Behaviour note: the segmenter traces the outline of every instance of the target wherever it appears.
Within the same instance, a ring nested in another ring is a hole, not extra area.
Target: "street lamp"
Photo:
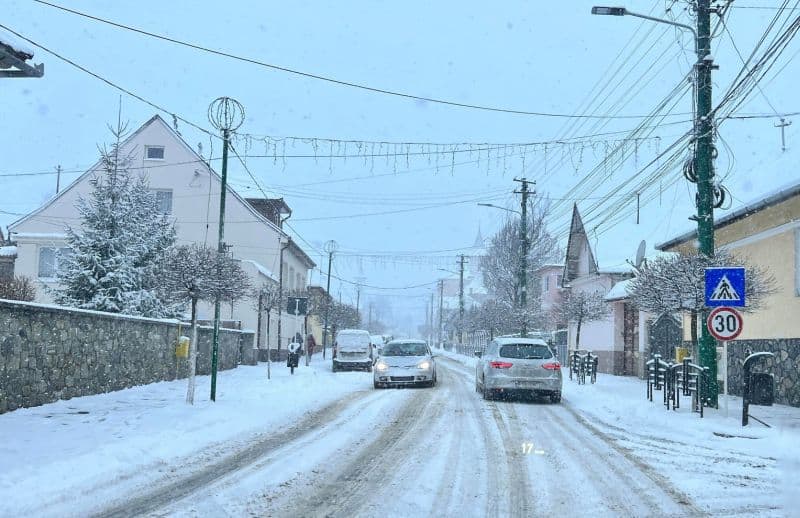
[[[697,60],[694,67],[696,117],[694,124],[694,154],[692,163],[694,172],[692,181],[697,183],[697,215],[690,218],[697,222],[697,235],[699,244],[698,251],[709,258],[714,258],[714,206],[713,163],[714,157],[713,134],[714,130],[712,104],[712,82],[711,71],[716,68],[711,53],[711,31],[710,16],[712,12],[717,12],[711,6],[710,0],[696,0],[695,7],[697,30],[691,26],[672,21],[631,12],[622,7],[592,7],[592,14],[620,16],[628,15],[678,27],[689,31],[694,35],[695,49]],[[699,346],[700,365],[708,369],[709,384],[706,398],[712,406],[718,406],[716,342],[706,326],[702,326]],[[702,321],[708,316],[704,310]]]
[[[488,207],[506,211],[521,215],[521,213],[520,212],[516,210],[503,207],[488,203],[477,203],[478,206]]]
[[[654,17],[647,15],[630,11],[623,7],[614,7],[597,6],[592,7],[591,14],[596,15],[621,16],[631,16],[649,20],[654,22],[668,24],[688,30],[695,36],[695,51],[697,52],[698,39],[696,30],[691,26],[670,20]]]

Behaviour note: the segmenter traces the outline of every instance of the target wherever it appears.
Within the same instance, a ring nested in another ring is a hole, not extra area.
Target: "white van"
[[[343,329],[337,333],[333,348],[332,371],[347,370],[363,370],[370,371],[372,368],[373,358],[371,340],[368,331],[353,329]]]

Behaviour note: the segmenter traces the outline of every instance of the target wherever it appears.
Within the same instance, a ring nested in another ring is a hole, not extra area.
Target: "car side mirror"
[[[474,351],[474,356],[481,358],[482,356],[482,351]]]

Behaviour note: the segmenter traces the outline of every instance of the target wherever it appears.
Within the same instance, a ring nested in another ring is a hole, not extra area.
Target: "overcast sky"
[[[364,299],[383,297],[408,324],[421,315],[433,284],[406,290],[378,290],[431,283],[444,274],[436,268],[456,270],[456,254],[470,254],[478,229],[488,238],[508,213],[477,206],[478,201],[516,208],[515,175],[537,180],[536,191],[553,205],[551,228],[564,243],[572,203],[588,211],[586,225],[602,266],[617,266],[634,257],[640,239],[655,244],[692,228],[693,189],[674,168],[647,184],[636,225],[634,185],[655,171],[651,168],[624,184],[691,127],[691,90],[671,99],[665,120],[639,141],[627,143],[626,160],[594,169],[659,102],[679,84],[693,62],[691,37],[669,27],[637,19],[589,15],[592,2],[503,2],[498,5],[470,1],[408,2],[324,2],[71,1],[70,8],[181,40],[305,72],[417,96],[520,111],[624,118],[561,118],[472,109],[388,95],[303,77],[182,47],[69,14],[31,0],[6,0],[1,23],[142,97],[202,127],[211,128],[205,115],[209,102],[223,94],[240,100],[248,114],[236,144],[240,152],[272,158],[247,157],[247,165],[267,194],[283,196],[294,211],[290,223],[309,253],[325,269],[319,250],[326,240],[336,239],[342,252],[333,265],[341,278],[365,278]],[[5,79],[1,84],[0,224],[4,227],[55,193],[55,175],[7,176],[12,174],[50,172],[59,164],[65,169],[62,185],[97,160],[97,145],[110,140],[105,124],[116,119],[120,91],[38,49],[33,61],[46,63],[43,79]],[[775,118],[728,120],[720,127],[718,174],[733,194],[733,207],[797,179],[798,123],[787,128],[788,151],[783,154]],[[781,1],[737,0],[711,51],[720,69],[714,72],[715,103],[743,66],[731,42],[747,58],[776,10],[743,8],[777,6]],[[765,80],[736,113],[765,114],[800,111],[796,90],[800,60],[792,61],[800,46],[793,40]],[[626,2],[628,8],[693,24],[686,1]],[[136,128],[157,110],[123,93],[122,114]],[[186,141],[219,158],[220,144],[183,122],[177,124]],[[231,162],[233,187],[247,196],[261,194],[241,165]],[[353,301],[354,288],[334,282],[332,292]],[[618,216],[601,213],[604,208],[627,201]],[[599,183],[572,190],[588,177]],[[364,154],[395,155],[364,159]],[[277,140],[290,135],[307,140]],[[318,272],[311,281],[324,284]]]

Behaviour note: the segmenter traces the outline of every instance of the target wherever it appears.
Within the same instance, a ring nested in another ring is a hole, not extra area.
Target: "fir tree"
[[[112,131],[117,141],[109,148],[100,149],[103,173],[91,179],[92,191],[88,197],[78,199],[77,206],[82,221],[78,228],[67,227],[67,244],[72,252],[64,258],[64,266],[58,273],[59,287],[54,291],[57,303],[87,309],[151,317],[169,317],[175,314],[174,308],[164,302],[157,292],[156,267],[175,240],[175,227],[164,214],[160,216],[156,200],[145,177],[132,175],[128,170],[133,156],[121,153],[120,144],[125,128],[119,125]]]

